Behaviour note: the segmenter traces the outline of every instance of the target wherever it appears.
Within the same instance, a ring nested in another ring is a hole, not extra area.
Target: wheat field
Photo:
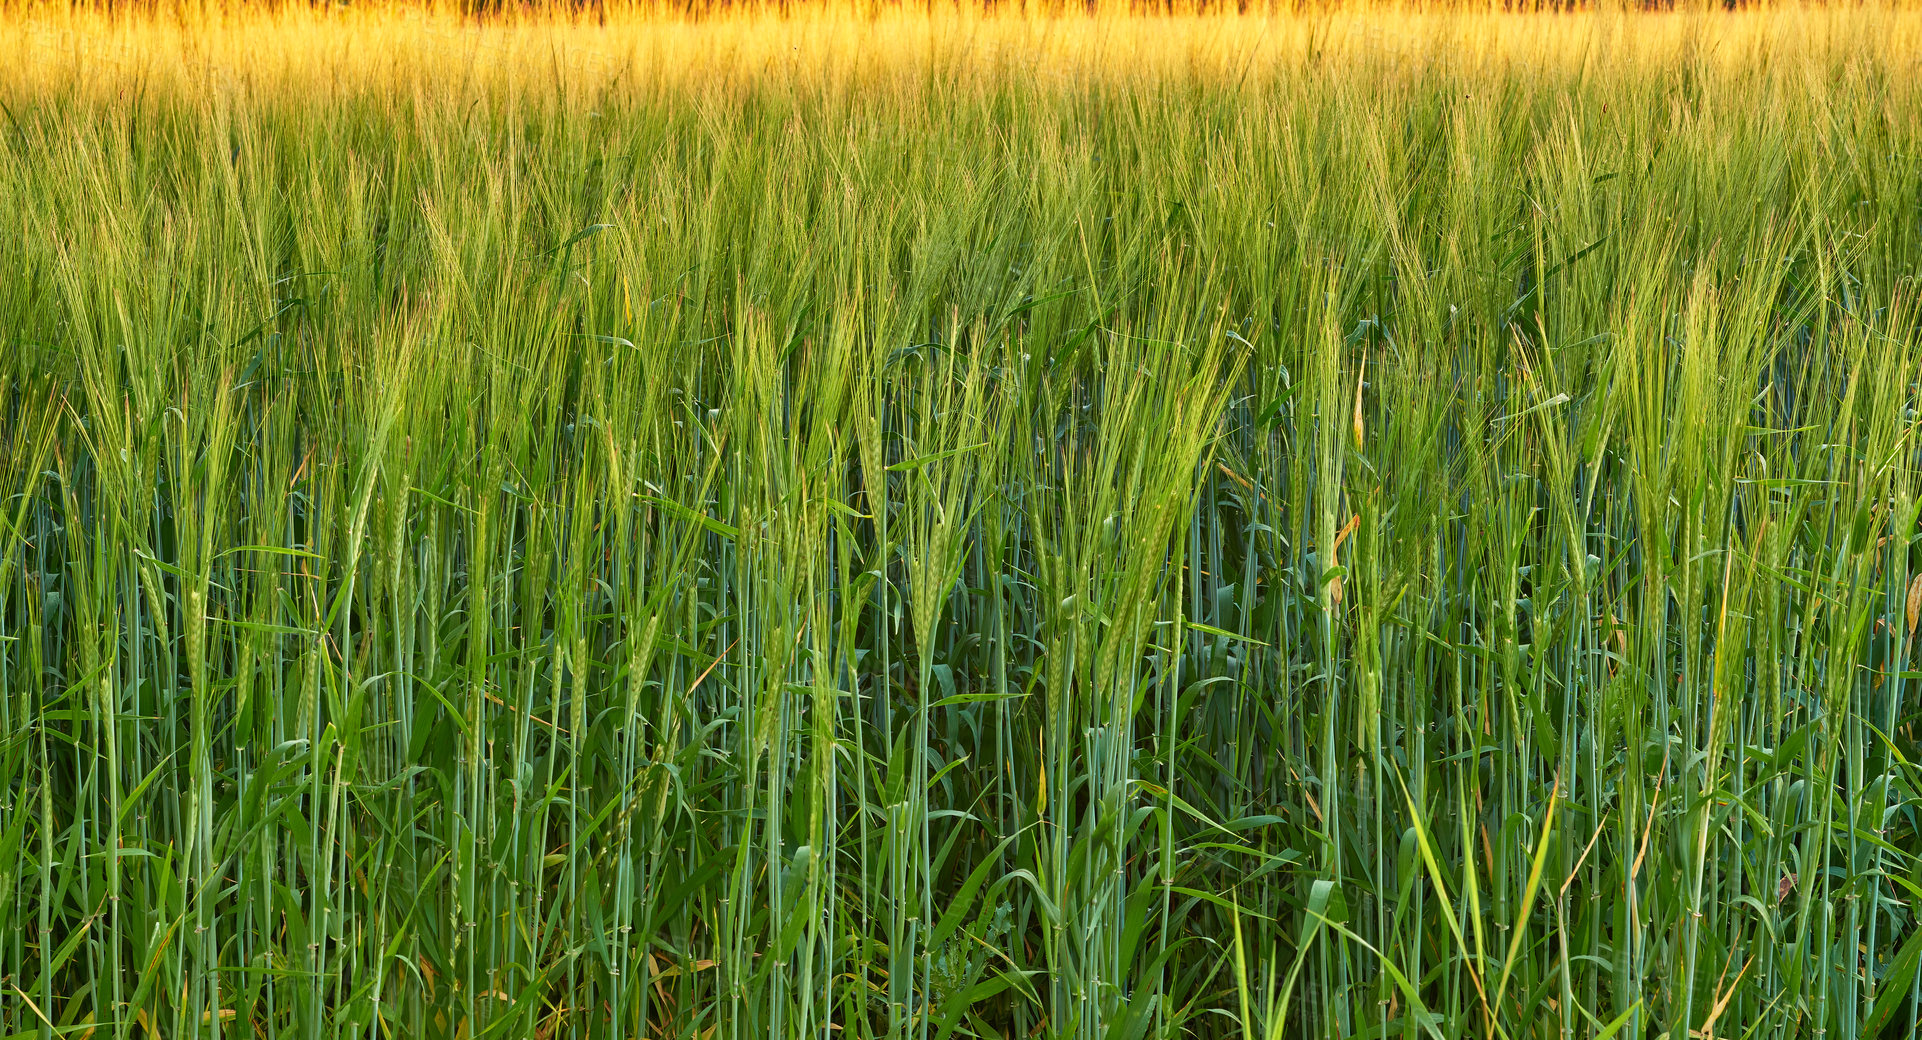
[[[1356,3],[1242,10],[860,4],[562,9],[213,4],[105,8],[7,0],[0,21],[0,1037],[914,1038],[1823,1038],[1910,1036],[1921,996],[1916,627],[1921,609],[1922,10],[1876,5],[1536,10]]]

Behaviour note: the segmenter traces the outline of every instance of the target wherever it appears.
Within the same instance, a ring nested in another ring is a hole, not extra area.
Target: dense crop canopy
[[[975,12],[459,17],[321,9],[118,18],[19,8],[0,32],[0,1035],[396,1037],[1493,1037],[1894,1036],[1913,1026],[1918,988],[1917,625],[1922,603],[1915,272],[1922,259],[1922,17],[1870,8],[1695,14],[1018,15]]]

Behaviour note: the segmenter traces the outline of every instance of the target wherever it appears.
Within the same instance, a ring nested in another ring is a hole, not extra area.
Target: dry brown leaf
[[[1364,439],[1365,429],[1363,414],[1363,399],[1362,395],[1364,371],[1358,371],[1353,418],[1353,431],[1356,449],[1361,448]]]
[[[1918,574],[1912,581],[1907,592],[1906,605],[1907,634],[1912,637],[1916,630],[1918,622],[1918,615],[1922,613],[1922,574]]]

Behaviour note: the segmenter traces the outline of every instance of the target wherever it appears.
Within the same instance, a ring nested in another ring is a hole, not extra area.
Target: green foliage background
[[[1910,1027],[1917,990],[1914,687],[1919,581],[1916,272],[1922,156],[1912,59],[1866,15],[1837,45],[1717,59],[1713,24],[1662,57],[1554,50],[1539,61],[1314,50],[1257,71],[971,68],[961,47],[863,81],[800,65],[670,87],[577,73],[400,75],[378,86],[90,89],[10,80],[0,183],[0,1035],[1310,1037],[1893,1036]]]

